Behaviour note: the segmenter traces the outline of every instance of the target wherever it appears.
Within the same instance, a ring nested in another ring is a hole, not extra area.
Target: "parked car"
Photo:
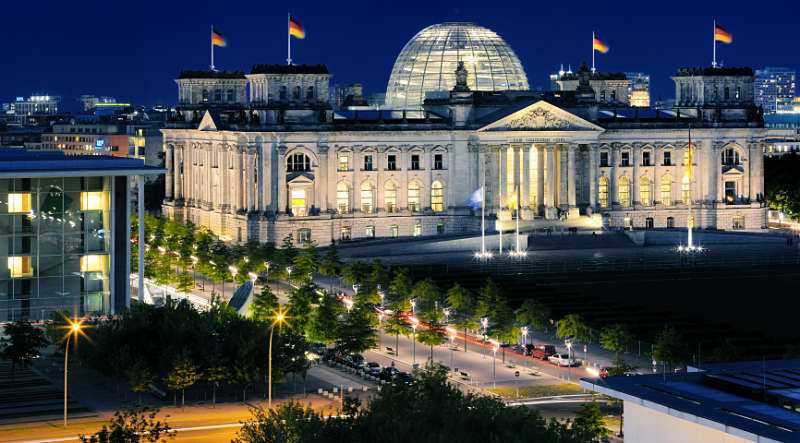
[[[573,358],[569,358],[568,354],[556,354],[548,357],[548,361],[556,366],[565,367],[577,366],[577,361]]]
[[[391,381],[400,371],[394,367],[385,367],[380,371],[378,375],[379,379],[383,380],[384,381]]]
[[[512,347],[512,351],[518,353],[522,355],[527,355],[526,352],[527,350],[525,346],[517,344]]]
[[[543,360],[548,360],[550,356],[554,355],[556,354],[556,350],[554,345],[534,345],[532,351],[531,355],[535,358]]]
[[[400,383],[404,384],[409,385],[413,384],[416,380],[415,379],[411,374],[404,372],[398,372],[394,378],[395,383]]]
[[[364,372],[369,375],[377,376],[380,374],[381,370],[381,365],[376,362],[369,362],[365,364],[364,368]]]

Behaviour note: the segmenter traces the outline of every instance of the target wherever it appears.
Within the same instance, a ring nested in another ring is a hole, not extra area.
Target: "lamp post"
[[[232,265],[228,267],[229,272],[232,274],[232,282],[235,286],[235,279],[238,272],[238,268],[236,268],[236,267]],[[225,297],[225,280],[223,275],[223,289],[222,294],[224,300]]]
[[[213,267],[216,267],[216,263],[212,260],[209,260],[209,264]],[[216,291],[215,290],[215,283],[212,277],[212,292]]]
[[[488,325],[488,317],[484,317],[480,319],[481,324],[482,332],[484,343],[486,340],[486,336]],[[485,358],[485,347],[484,345],[484,350],[482,353],[482,357]]]
[[[192,263],[193,277],[194,283],[196,289],[196,266],[199,260],[198,256],[192,255],[191,254],[190,259]]]
[[[450,369],[452,370],[454,366],[454,354],[453,356],[454,348],[454,342],[456,335],[456,330],[453,328],[447,325],[446,330],[447,331],[450,341],[450,357],[451,355],[450,364],[451,362]]]
[[[410,303],[411,305],[412,312],[412,316],[415,315],[416,301],[415,299],[411,299]]]
[[[411,323],[412,329],[412,369],[416,364],[415,354],[416,336],[416,330],[418,326],[419,320],[412,316],[411,320],[412,324]]]
[[[527,326],[523,326],[521,329],[522,339],[522,344],[523,346],[527,345],[528,328]]]
[[[70,340],[73,335],[76,336],[77,341],[77,336],[82,330],[82,321],[68,321],[69,324],[66,336],[64,366],[64,387],[63,410],[63,423],[65,428],[67,427],[68,405],[68,361]]]
[[[378,337],[378,344],[377,342],[378,348],[376,349],[380,350],[381,348],[381,341],[382,323],[384,316],[384,314],[382,310],[378,312],[379,326],[379,330],[377,335]]]
[[[380,299],[380,305],[382,309],[384,307],[385,293],[380,287],[380,285],[378,285],[378,290],[377,292]]]
[[[496,388],[496,352],[498,351],[499,347],[499,342],[493,340],[492,343],[493,359],[492,372],[493,384],[493,388]]]
[[[276,311],[274,320],[270,328],[268,355],[268,408],[272,409],[272,347],[274,327],[277,326],[282,326],[286,319],[286,312],[281,306]]]
[[[287,266],[286,270],[287,274],[287,283],[291,288],[291,274],[293,270],[291,266]]]
[[[571,356],[572,342],[570,341],[566,341],[566,346],[568,350],[568,361],[567,359],[568,367],[568,379],[571,380]]]

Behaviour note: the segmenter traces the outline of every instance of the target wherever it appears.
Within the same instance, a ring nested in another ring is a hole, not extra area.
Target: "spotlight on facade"
[[[508,253],[511,257],[519,259],[522,259],[527,257],[527,251],[521,250],[519,251],[511,251]]]
[[[493,258],[493,254],[491,252],[487,251],[485,252],[476,252],[474,253],[474,257],[480,260],[488,260]]]
[[[683,254],[690,254],[701,253],[707,251],[707,248],[702,246],[688,245],[679,245],[676,249],[677,252]]]

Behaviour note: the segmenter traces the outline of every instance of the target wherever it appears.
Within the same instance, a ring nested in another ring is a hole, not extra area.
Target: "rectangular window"
[[[396,166],[396,155],[392,154],[391,154],[387,156],[387,170],[394,171],[397,169]]]
[[[342,172],[350,170],[349,169],[349,160],[347,155],[340,155],[338,158],[338,171],[342,171]]]
[[[31,212],[31,193],[8,193],[8,213],[27,213]]]
[[[732,228],[734,230],[740,230],[745,229],[745,220],[744,216],[740,215],[737,215],[733,217]]]
[[[348,241],[351,240],[351,230],[350,226],[342,226],[340,230],[340,240],[344,241]]]
[[[440,235],[445,233],[445,226],[443,222],[439,222],[438,224],[437,222],[436,228],[437,234],[439,234]]]
[[[8,257],[8,267],[10,274],[11,278],[28,277],[33,275],[32,265],[32,261],[30,256],[16,256],[12,257]]]
[[[365,236],[368,238],[374,238],[375,236],[375,227],[374,225],[370,225],[365,227]]]
[[[672,217],[667,217],[666,226],[668,228],[674,228],[675,226],[674,218]]]
[[[651,155],[649,151],[644,151],[642,154],[642,166],[651,166],[651,159],[650,155]]]
[[[654,227],[654,219],[651,217],[649,217],[645,219],[645,228],[648,229],[653,229]]]
[[[732,181],[725,181],[725,203],[731,204],[735,202],[736,198],[736,182]]]
[[[298,240],[300,244],[305,244],[310,242],[311,240],[311,229],[305,228],[298,230]]]
[[[672,165],[671,158],[671,151],[665,151],[663,154],[663,166],[670,166]]]
[[[306,193],[305,189],[291,189],[291,200],[290,202],[292,214],[295,216],[307,216],[306,201]]]
[[[364,171],[372,171],[373,169],[373,159],[372,155],[365,155],[364,158]]]
[[[422,235],[422,227],[421,223],[418,222],[414,225],[413,230],[413,235],[414,237],[418,237]]]
[[[80,262],[81,272],[87,273],[90,272],[102,272],[105,270],[106,256],[104,255],[86,255],[80,257]]]
[[[626,167],[626,166],[630,166],[630,153],[626,151],[625,151],[621,153],[621,166]]]
[[[417,154],[412,154],[411,157],[411,170],[419,170],[420,168],[420,156]]]
[[[443,166],[443,155],[441,154],[435,154],[434,157],[434,163],[433,168],[436,170],[440,170],[444,169]]]
[[[608,167],[609,165],[609,153],[607,152],[601,152],[600,155],[600,166],[603,167]]]
[[[104,192],[81,192],[81,211],[104,210]]]
[[[391,238],[395,238],[399,237],[399,226],[397,225],[390,225],[389,229],[390,235]]]

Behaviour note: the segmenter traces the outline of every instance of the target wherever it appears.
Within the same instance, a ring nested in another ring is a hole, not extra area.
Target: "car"
[[[548,361],[553,364],[560,367],[569,367],[576,366],[577,364],[576,360],[568,356],[568,354],[556,354],[548,357]]]
[[[380,373],[382,369],[380,365],[376,362],[369,362],[365,364],[364,368],[364,372],[369,375],[378,376]]]
[[[394,367],[385,367],[379,372],[378,376],[380,380],[385,381],[391,381],[400,371]]]
[[[526,347],[518,344],[512,347],[512,351],[522,355],[527,355],[526,352],[527,351]]]
[[[395,375],[394,380],[395,383],[399,383],[409,385],[413,384],[416,380],[415,379],[411,374],[404,372],[400,372]]]
[[[551,356],[556,354],[556,350],[554,345],[550,345],[540,344],[541,345],[536,345],[532,347],[531,355],[535,358],[543,360],[548,360],[550,356]]]

